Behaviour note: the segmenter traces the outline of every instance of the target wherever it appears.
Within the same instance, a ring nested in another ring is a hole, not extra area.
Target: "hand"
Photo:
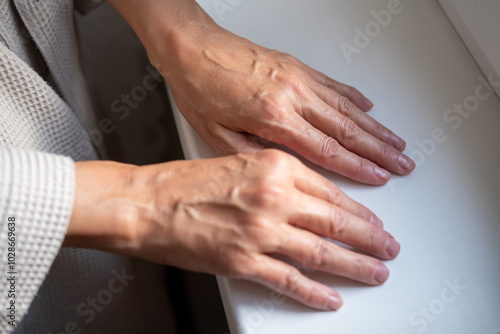
[[[389,171],[399,174],[409,174],[415,167],[415,163],[401,152],[406,146],[404,141],[365,113],[372,105],[357,90],[337,82],[308,67],[289,55],[266,49],[225,31],[219,31],[210,35],[208,43],[196,46],[200,52],[193,52],[192,61],[176,71],[160,63],[158,67],[162,73],[169,73],[167,80],[180,110],[195,130],[214,151],[220,154],[229,154],[239,152],[255,152],[263,149],[249,137],[253,135],[288,147],[316,164],[360,182],[377,185],[386,183],[390,178]]]
[[[411,173],[416,164],[402,152],[406,145],[404,141],[365,113],[373,105],[359,91],[336,81],[305,65],[292,56],[259,46],[217,26],[193,0],[173,0],[156,5],[137,5],[132,14],[122,11],[143,41],[153,65],[157,67],[166,80],[180,110],[195,130],[217,154],[230,154],[240,152],[256,152],[262,149],[251,137],[256,136],[286,146],[315,163],[357,181],[377,185],[386,183],[390,178],[390,171],[402,175]],[[147,23],[152,28],[144,29],[145,23],[141,21],[141,12]],[[126,1],[115,4],[118,8],[127,6]]]
[[[342,303],[339,294],[334,290],[306,277],[294,267],[271,256],[275,254],[283,255],[308,267],[373,285],[384,283],[390,273],[378,258],[392,260],[399,252],[400,246],[391,235],[383,230],[381,221],[368,209],[348,197],[332,183],[304,166],[298,159],[277,150],[264,150],[258,153],[238,155],[209,160],[185,161],[141,167],[99,162],[77,163],[77,188],[75,206],[66,241],[67,246],[93,247],[187,269],[255,281],[312,307],[320,309],[338,309]],[[362,250],[370,255],[363,255],[327,241],[323,237],[334,239]],[[90,236],[85,230],[95,232]]]

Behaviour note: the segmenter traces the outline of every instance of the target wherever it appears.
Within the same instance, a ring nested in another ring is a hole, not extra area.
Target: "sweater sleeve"
[[[35,297],[62,245],[71,215],[73,205],[75,176],[73,161],[69,158],[51,154],[26,150],[0,145],[0,278],[0,333],[11,333],[29,309],[31,303]]]

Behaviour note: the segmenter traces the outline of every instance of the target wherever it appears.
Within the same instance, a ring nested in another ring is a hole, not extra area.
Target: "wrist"
[[[64,246],[69,247],[90,248],[121,253],[134,246],[137,239],[137,228],[141,213],[140,206],[130,190],[130,176],[137,167],[130,165],[103,161],[75,162],[75,190],[73,211],[67,231]]]

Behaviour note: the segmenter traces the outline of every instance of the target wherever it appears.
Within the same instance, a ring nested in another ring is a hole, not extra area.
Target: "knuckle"
[[[356,204],[355,211],[355,215],[369,222],[372,216],[372,212],[369,209],[364,206],[360,204]]]
[[[380,123],[379,122],[375,122],[374,127],[374,129],[375,133],[380,134],[386,132],[386,128]]]
[[[365,278],[365,279],[373,276],[376,269],[376,267],[372,260],[365,256],[358,256],[353,262],[353,267],[351,275],[352,275],[352,278]]]
[[[292,156],[282,151],[275,149],[267,149],[265,150],[264,150],[259,153],[262,158],[263,159],[272,166],[279,167],[284,167],[291,163],[293,161]]]
[[[300,94],[301,96],[305,96],[306,88],[306,87],[302,79],[295,73],[291,72],[287,72],[282,75],[282,79],[286,84],[286,86],[291,88],[293,92]],[[289,91],[285,90],[284,92],[288,95]]]
[[[323,84],[323,85],[332,90],[336,91],[338,88],[338,82],[335,80],[324,74],[322,74]]]
[[[345,115],[349,117],[353,115],[355,112],[355,107],[353,103],[346,97],[344,96],[340,96],[339,99],[338,103],[339,111]]]
[[[287,118],[288,113],[282,102],[284,100],[283,95],[287,93],[282,90],[279,93],[271,94],[260,97],[261,113],[262,119],[268,123],[275,124],[280,124],[284,122]]]
[[[356,140],[359,134],[359,128],[351,119],[347,118],[343,121],[341,129],[341,138],[346,142]]]
[[[286,192],[281,185],[277,184],[273,179],[273,177],[268,174],[262,177],[261,177],[255,181],[255,185],[254,190],[252,194],[253,202],[256,207],[265,209],[268,208],[276,208],[280,206],[285,200]]]
[[[304,301],[306,305],[310,305],[314,304],[315,300],[315,296],[312,289],[308,289],[304,296]]]
[[[336,208],[332,208],[332,212],[331,215],[332,217],[331,224],[329,224],[329,236],[337,236],[341,235],[344,231],[348,223],[348,217],[345,211],[341,209]]]
[[[278,291],[282,293],[291,292],[295,292],[298,288],[298,286],[301,274],[296,268],[292,268],[288,270],[287,270],[283,276],[279,283],[278,290]]]
[[[265,162],[265,166],[263,166],[263,175],[269,179],[273,179],[275,181],[279,178],[283,180],[283,177],[288,174],[282,172],[290,170],[293,167],[300,162],[297,158],[287,153],[280,150],[274,149],[269,149],[259,152],[260,156],[263,160]]]
[[[362,158],[360,158],[355,160],[350,169],[351,176],[352,175],[361,175],[365,174],[369,166],[368,165],[368,161]]]
[[[332,183],[331,182],[330,187],[328,194],[329,198],[329,202],[335,205],[339,205],[342,203],[343,199],[343,195],[342,191],[334,184]]]
[[[325,137],[321,140],[319,148],[319,157],[324,160],[335,160],[341,157],[342,152],[342,148],[340,144],[335,140],[329,137]]]
[[[386,160],[390,158],[393,154],[392,150],[391,149],[387,144],[381,142],[379,150],[380,153],[379,153],[382,160]]]
[[[379,229],[374,226],[370,225],[370,227],[369,231],[367,235],[366,246],[366,250],[370,252],[371,253],[381,253],[383,250],[382,234],[382,230]]]
[[[313,251],[310,257],[311,258],[306,259],[305,264],[308,266],[312,266],[316,268],[322,268],[326,267],[327,263],[328,253],[328,246],[327,242],[322,239],[319,239],[317,243],[315,245],[313,249]]]
[[[280,55],[282,59],[286,62],[291,64],[296,65],[299,63],[298,59],[291,55],[290,54],[281,52]]]
[[[365,281],[372,281],[374,278],[376,274],[377,268],[377,261],[372,259],[366,258],[364,258],[360,265],[358,273],[359,277],[363,277]]]

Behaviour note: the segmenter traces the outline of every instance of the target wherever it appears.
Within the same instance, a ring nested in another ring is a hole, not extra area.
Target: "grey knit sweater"
[[[74,161],[97,159],[96,155],[84,127],[92,124],[91,109],[84,79],[80,69],[77,44],[73,24],[74,6],[81,10],[86,10],[99,1],[38,0],[0,0],[0,278],[0,333],[55,333],[153,333],[153,325],[166,309],[161,286],[161,279],[155,267],[139,270],[137,263],[128,258],[97,251],[61,248],[71,214],[74,197]]]

